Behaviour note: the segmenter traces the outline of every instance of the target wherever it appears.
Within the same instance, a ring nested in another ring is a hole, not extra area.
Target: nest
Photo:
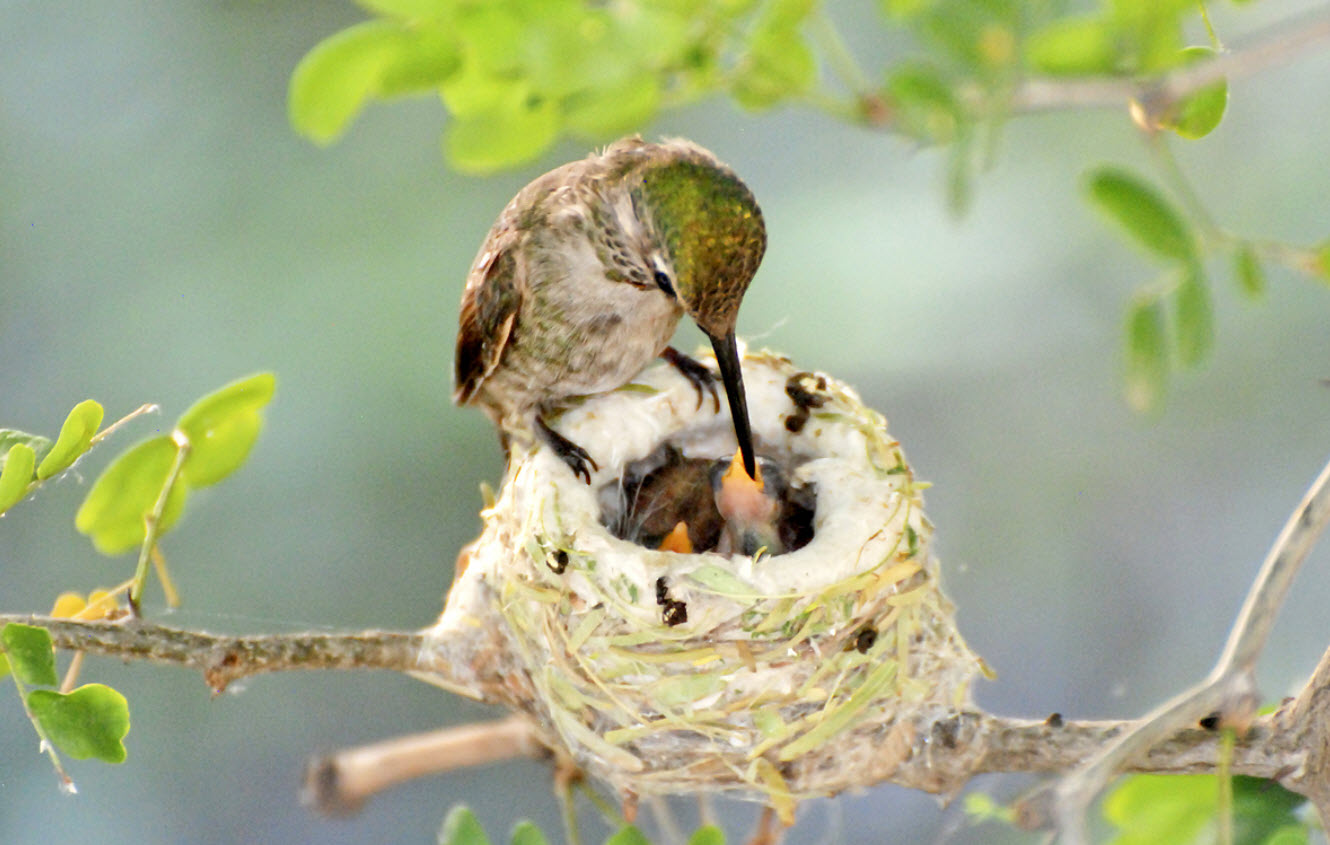
[[[431,633],[437,639],[484,636],[491,645],[488,669],[508,677],[510,701],[531,714],[549,745],[627,796],[730,791],[758,798],[790,818],[797,799],[828,794],[854,779],[825,777],[826,761],[862,757],[865,736],[902,738],[891,730],[921,715],[967,704],[969,682],[982,665],[959,637],[930,546],[934,528],[922,512],[922,489],[882,416],[863,405],[852,389],[827,376],[802,372],[782,356],[762,352],[745,356],[743,366],[758,453],[770,477],[781,476],[775,543],[752,554],[716,554],[714,506],[707,505],[714,462],[727,460],[735,449],[730,420],[667,365],[650,368],[634,383],[565,412],[556,427],[589,451],[601,467],[588,486],[545,447],[514,454],[497,500],[483,512],[484,534],[465,551],[443,615]],[[679,521],[686,523],[695,553],[660,551],[661,534]],[[668,478],[681,472],[707,479],[703,494],[696,477],[681,486]],[[911,754],[909,736],[894,753]]]

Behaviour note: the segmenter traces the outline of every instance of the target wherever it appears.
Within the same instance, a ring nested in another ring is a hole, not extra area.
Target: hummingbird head
[[[755,477],[756,466],[734,330],[740,303],[765,251],[766,237],[762,214],[751,192],[733,171],[707,151],[688,141],[672,140],[644,149],[646,160],[629,185],[635,211],[657,245],[650,258],[656,284],[675,300],[711,340],[727,395],[743,463],[750,477]]]

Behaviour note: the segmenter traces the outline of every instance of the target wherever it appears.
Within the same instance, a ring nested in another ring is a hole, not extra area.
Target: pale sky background
[[[113,0],[93,6],[0,1],[0,426],[52,433],[76,401],[96,397],[113,417],[149,400],[166,409],[0,520],[0,609],[45,610],[59,591],[109,585],[129,575],[132,558],[101,559],[71,524],[87,485],[115,451],[169,423],[199,395],[250,371],[273,369],[280,385],[251,463],[227,483],[197,496],[167,544],[186,610],[163,618],[154,586],[148,607],[165,622],[235,632],[424,627],[438,613],[457,549],[478,532],[479,482],[498,480],[502,459],[483,415],[448,402],[457,303],[470,259],[497,213],[521,184],[589,148],[569,142],[537,165],[483,180],[448,172],[437,151],[443,111],[428,97],[371,109],[339,145],[321,150],[293,135],[284,117],[288,73],[317,40],[362,17],[352,4],[214,2],[170,4]],[[712,149],[744,176],[765,209],[771,247],[740,314],[741,334],[850,382],[887,417],[921,478],[962,632],[999,674],[975,689],[979,704],[1007,715],[1083,718],[1135,716],[1209,670],[1261,557],[1330,451],[1330,288],[1276,269],[1262,303],[1241,300],[1224,258],[1211,262],[1219,337],[1207,367],[1178,379],[1163,414],[1139,419],[1119,402],[1120,332],[1131,293],[1157,271],[1095,216],[1078,194],[1085,170],[1101,161],[1146,168],[1146,155],[1124,113],[1054,114],[1012,123],[965,219],[946,213],[941,155],[796,109],[749,116],[720,101],[661,118],[646,135],[685,135]],[[393,674],[262,676],[213,701],[196,673],[90,659],[84,678],[108,682],[128,695],[134,718],[125,765],[69,762],[81,794],[62,796],[14,697],[0,686],[0,843],[431,842],[448,806],[468,802],[499,840],[520,812],[559,834],[547,767],[526,761],[417,782],[375,799],[354,820],[324,821],[297,806],[298,775],[309,754],[498,713]],[[1236,83],[1224,126],[1178,153],[1219,220],[1236,231],[1312,244],[1330,235],[1328,51]],[[791,842],[993,842],[927,796],[886,787],[805,807]],[[1329,644],[1330,554],[1318,550],[1299,581],[1259,671],[1267,701],[1290,692]],[[1221,32],[1232,35],[1301,3],[1215,8]],[[1008,777],[979,784],[1007,799],[1026,782]],[[857,27],[865,64],[876,68],[871,27]],[[690,349],[701,337],[690,328],[677,342]]]

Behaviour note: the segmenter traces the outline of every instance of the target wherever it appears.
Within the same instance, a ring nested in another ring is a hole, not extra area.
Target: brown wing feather
[[[515,252],[517,237],[496,238],[488,246],[486,258],[473,269],[464,293],[460,311],[459,328],[455,358],[455,378],[454,401],[459,404],[467,403],[485,379],[497,367],[512,333],[520,303],[520,294]]]

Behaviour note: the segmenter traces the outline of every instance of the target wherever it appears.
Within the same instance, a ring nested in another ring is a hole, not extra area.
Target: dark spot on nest
[[[562,549],[556,549],[552,554],[547,557],[547,564],[552,571],[556,574],[562,574],[565,572],[569,558],[568,553]]]
[[[656,601],[658,605],[665,605],[668,600],[668,588],[666,580],[663,576],[657,579],[655,583]]]
[[[686,622],[687,620],[687,608],[684,602],[671,599],[666,599],[663,606],[662,617],[664,624],[673,627]]]
[[[1062,714],[1058,712],[1054,712],[1046,718],[1044,724],[1051,728],[1063,728],[1064,722]]]
[[[866,654],[876,642],[877,630],[870,626],[865,626],[859,630],[848,644],[846,650],[853,649],[857,651],[861,654]]]
[[[795,409],[786,419],[785,428],[794,434],[803,430],[810,416],[810,409],[821,407],[828,401],[829,397],[826,392],[827,386],[825,377],[811,372],[800,372],[789,377],[786,382],[785,391]]]
[[[1218,730],[1222,723],[1222,714],[1218,711],[1211,713],[1199,720],[1199,726],[1204,729],[1210,731]]]

